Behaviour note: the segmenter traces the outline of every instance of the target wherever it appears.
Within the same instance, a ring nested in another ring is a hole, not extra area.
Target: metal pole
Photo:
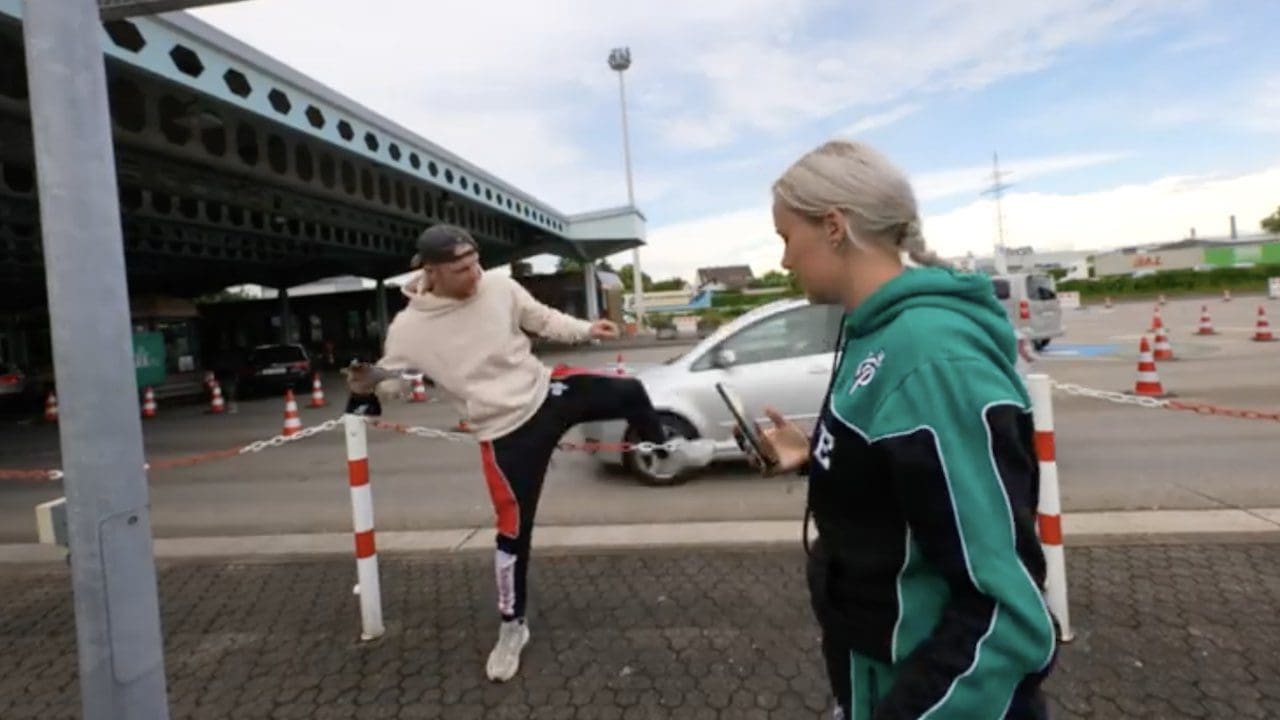
[[[635,208],[635,203],[630,146],[629,139],[629,128],[624,75],[624,71],[619,70],[618,74],[620,86],[620,93],[625,166],[629,207]],[[638,325],[644,327],[645,311],[643,280],[639,247],[633,249],[633,282],[634,308]]]
[[[83,716],[87,719],[168,718],[163,652],[140,419],[137,410],[125,268],[98,6],[95,0],[27,0],[24,10],[24,30],[52,345],[58,391],[63,398],[59,428],[66,491]]]
[[[593,261],[587,260],[583,266],[584,288],[586,299],[586,309],[587,319],[594,321],[600,318],[600,312],[598,282]]]
[[[1002,182],[1002,174],[999,169],[998,160],[998,154],[993,152],[993,183],[996,205],[996,213],[998,238],[993,260],[996,273],[1002,275],[1008,273],[1007,257],[1004,234],[1004,226],[1002,204],[1003,191],[1005,187]]]
[[[1056,458],[1051,380],[1048,375],[1036,373],[1027,376],[1026,385],[1032,404],[1035,438],[1034,443],[1039,465],[1040,481],[1037,524],[1046,564],[1045,597],[1047,606],[1059,623],[1059,639],[1065,643],[1074,639],[1069,613],[1068,592],[1062,530],[1060,489]]]
[[[361,617],[361,640],[368,641],[380,637],[386,632],[383,621],[378,564],[375,541],[374,520],[369,471],[366,420],[361,415],[348,412],[343,416],[348,464],[348,478],[351,496],[358,583],[354,591],[358,595]]]

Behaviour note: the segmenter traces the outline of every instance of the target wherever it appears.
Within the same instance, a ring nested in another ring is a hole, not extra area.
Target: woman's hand
[[[793,472],[802,467],[808,459],[810,446],[810,439],[797,425],[789,421],[773,408],[765,408],[764,412],[772,424],[770,428],[758,428],[763,450],[771,464],[765,470],[766,474]]]

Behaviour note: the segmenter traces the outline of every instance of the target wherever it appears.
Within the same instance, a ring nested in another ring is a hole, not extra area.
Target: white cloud
[[[1105,249],[1126,245],[1172,241],[1183,238],[1193,226],[1201,238],[1228,234],[1230,215],[1236,215],[1240,234],[1259,232],[1261,219],[1273,212],[1280,201],[1280,163],[1266,169],[1235,176],[1183,176],[1162,178],[1146,183],[1080,194],[1010,193],[1004,200],[1006,242],[1014,246],[1030,245],[1042,250]],[[646,273],[658,278],[677,274],[690,279],[699,266],[746,263],[758,274],[778,268],[782,247],[775,235],[768,207],[759,207],[652,229],[643,261]],[[959,257],[970,251],[980,255],[991,253],[996,233],[993,202],[982,200],[924,220],[924,233],[931,246],[944,256]]]
[[[1124,153],[1093,152],[1036,157],[1007,159],[1001,162],[1001,172],[1006,183],[1013,184],[1066,171],[1091,167],[1111,163],[1127,157]],[[911,176],[918,200],[925,202],[962,194],[978,195],[992,184],[993,166],[986,165],[925,172]]]
[[[1260,132],[1280,133],[1280,74],[1265,79],[1253,95],[1254,111],[1241,114],[1240,119],[1248,129]]]
[[[679,275],[692,282],[697,268],[730,264],[749,264],[757,274],[778,267],[783,246],[775,231],[770,210],[766,204],[759,207],[651,229],[646,247],[642,249],[642,270],[657,280]]]
[[[936,91],[978,89],[1004,78],[1043,69],[1069,47],[1096,42],[1115,35],[1139,33],[1162,18],[1202,4],[1202,0],[1155,4],[1134,0],[1044,0],[1030,4],[1015,0],[966,0],[943,5],[927,0],[889,3],[859,3],[857,16],[839,12],[847,4],[819,1],[779,18],[774,12],[762,19],[775,28],[768,32],[749,26],[746,32],[705,39],[684,74],[690,85],[691,110],[668,118],[666,140],[678,145],[689,137],[702,141],[708,136],[690,131],[690,124],[703,123],[718,130],[714,136],[724,136],[723,127],[735,128],[734,136],[756,131],[783,132],[807,121],[829,117],[848,108],[898,102],[910,96]],[[820,37],[792,31],[815,24],[826,25]]]
[[[1203,176],[1166,177],[1149,183],[1079,194],[1013,193],[1004,197],[1005,242],[1012,246],[1030,245],[1043,250],[1106,249],[1127,245],[1173,241],[1185,237],[1193,226],[1200,237],[1227,236],[1230,216],[1235,214],[1240,234],[1260,232],[1260,220],[1280,205],[1280,164],[1267,169],[1231,177]],[[978,254],[990,253],[995,237],[994,204],[983,200],[938,216],[924,218],[925,234],[930,243],[943,255],[957,256],[971,250]]]
[[[616,78],[605,63],[610,47],[630,42],[636,63],[626,76],[633,114],[633,141],[642,141],[643,113],[688,105],[686,93],[672,86],[673,71],[709,38],[764,31],[788,13],[775,11],[769,0],[708,0],[696,3],[667,3],[659,12],[647,5],[576,0],[541,3],[426,3],[419,0],[368,0],[356,6],[345,0],[271,0],[267,2],[234,3],[195,10],[193,14],[567,212],[595,209],[625,201]],[[638,202],[655,199],[671,183],[640,164],[636,169]],[[693,144],[719,143],[706,128],[689,126],[682,137]],[[606,142],[610,153],[592,152]]]
[[[1224,34],[1215,32],[1201,32],[1196,34],[1189,35],[1183,39],[1169,46],[1166,51],[1171,54],[1185,53],[1210,49],[1224,45],[1230,42],[1230,38]]]
[[[568,212],[615,204],[622,172],[617,125],[617,84],[605,61],[610,47],[629,43],[636,63],[627,74],[640,199],[650,204],[668,190],[689,191],[663,154],[705,151],[765,132],[774,143],[807,122],[836,116],[853,108],[916,104],[909,96],[956,88],[973,88],[1045,66],[1068,46],[1092,42],[1175,12],[1188,2],[1152,4],[1133,0],[964,0],[941,7],[929,0],[848,4],[830,0],[780,4],[769,0],[664,1],[647,4],[596,1],[428,3],[417,0],[273,0],[208,7],[195,14]]]
[[[856,137],[882,127],[890,126],[920,110],[923,106],[918,103],[907,103],[890,108],[882,112],[864,116],[843,130],[839,134],[850,137]]]

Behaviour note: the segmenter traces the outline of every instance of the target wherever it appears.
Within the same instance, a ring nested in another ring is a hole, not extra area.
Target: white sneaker
[[[498,641],[488,657],[486,669],[489,680],[495,682],[506,682],[515,676],[519,668],[521,652],[530,639],[530,633],[526,622],[522,619],[501,622]]]

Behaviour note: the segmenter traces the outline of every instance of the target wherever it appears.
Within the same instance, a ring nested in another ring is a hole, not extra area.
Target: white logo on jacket
[[[882,364],[884,359],[884,353],[882,350],[870,353],[857,367],[854,374],[854,381],[849,392],[851,393],[860,387],[868,385],[873,379],[877,371]]]
[[[834,450],[835,440],[834,435],[829,431],[824,423],[820,423],[818,427],[819,435],[813,451],[813,457],[824,469],[829,471],[831,466],[831,456]]]

